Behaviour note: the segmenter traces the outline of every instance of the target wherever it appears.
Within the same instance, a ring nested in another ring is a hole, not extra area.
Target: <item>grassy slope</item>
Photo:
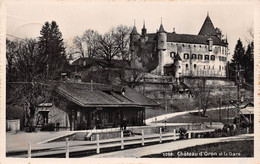
[[[221,110],[207,111],[206,113],[206,117],[198,116],[198,113],[189,113],[184,115],[178,116],[171,118],[167,119],[167,122],[172,123],[191,123],[206,122],[210,122],[210,121],[214,122],[218,122],[227,123],[227,121],[230,123],[232,123],[233,120],[231,119],[234,118],[236,115],[236,110],[234,109],[228,109],[230,110],[223,109],[225,110]],[[220,114],[221,116],[221,121],[220,118]]]

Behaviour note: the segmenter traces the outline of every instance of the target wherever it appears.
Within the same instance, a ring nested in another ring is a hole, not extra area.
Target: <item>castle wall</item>
[[[180,56],[182,60],[182,75],[185,76],[202,76],[221,77],[226,77],[226,66],[227,52],[226,47],[222,46],[213,45],[212,50],[213,51],[208,51],[208,45],[198,44],[177,43],[173,42],[168,42],[167,45],[167,53],[165,57],[163,65],[168,64],[173,62],[170,56],[172,52],[179,53]],[[196,59],[192,59],[192,54],[196,54]],[[205,55],[209,55],[208,58],[210,60],[205,60]],[[198,59],[198,55],[202,55],[202,59]],[[211,56],[214,55],[215,60],[211,60]],[[184,58],[188,53],[189,57]],[[226,61],[222,61],[224,56]]]

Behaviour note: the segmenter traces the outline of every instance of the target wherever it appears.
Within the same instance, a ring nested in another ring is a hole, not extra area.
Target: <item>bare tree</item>
[[[113,27],[114,34],[114,38],[116,42],[116,44],[119,48],[119,58],[123,60],[130,60],[130,53],[129,48],[130,40],[129,35],[131,31],[131,28],[127,26],[119,25],[118,27],[114,28]]]
[[[74,37],[72,49],[71,47],[71,54],[80,54],[81,57],[85,57],[92,58],[96,56],[97,54],[98,49],[99,45],[98,39],[100,35],[97,31],[91,30],[89,29],[84,32],[82,36],[78,36]]]
[[[195,97],[195,103],[198,108],[198,109],[202,109],[202,115],[205,116],[206,114],[206,112],[209,106],[211,97],[211,93],[213,88],[211,85],[206,85],[206,80],[204,77],[202,80],[202,83],[197,82],[197,83],[192,84],[192,88],[191,89]]]

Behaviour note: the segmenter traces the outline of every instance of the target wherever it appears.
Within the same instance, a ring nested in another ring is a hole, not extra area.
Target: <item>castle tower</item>
[[[180,81],[180,77],[182,76],[182,61],[178,53],[174,56],[174,71],[177,84],[179,85]]]
[[[147,29],[145,27],[145,21],[143,23],[142,34],[144,37],[147,33]]]
[[[145,43],[148,39],[147,34],[146,36],[147,32],[147,29],[145,27],[145,22],[144,20],[143,25],[141,37],[141,43]]]
[[[135,22],[132,30],[130,34],[130,50],[133,51],[135,50],[134,43],[137,42],[140,37],[140,35],[137,31],[135,24]]]
[[[164,56],[166,55],[166,51],[165,51],[167,48],[167,33],[164,29],[162,23],[161,24],[159,30],[157,33],[157,51],[159,59],[159,64],[157,70],[157,74],[164,75],[163,64],[164,66]]]

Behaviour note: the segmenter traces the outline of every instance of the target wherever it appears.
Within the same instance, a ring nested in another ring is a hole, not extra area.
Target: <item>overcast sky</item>
[[[230,44],[230,53],[233,54],[235,44],[240,37],[245,45],[246,43],[246,38],[249,38],[248,31],[249,27],[253,26],[256,7],[255,3],[249,2],[234,2],[215,1],[214,4],[209,2],[198,3],[193,1],[181,2],[175,2],[171,1],[165,2],[160,1],[154,2],[143,2],[139,1],[133,2],[115,2],[72,1],[41,1],[19,1],[9,0],[6,5],[6,30],[8,35],[12,35],[20,38],[31,37],[36,37],[40,35],[40,30],[44,22],[55,20],[59,26],[65,41],[72,40],[73,36],[82,35],[85,30],[90,29],[97,30],[100,34],[104,33],[114,26],[122,25],[133,26],[135,19],[138,31],[140,34],[144,19],[145,21],[148,32],[155,32],[159,27],[162,17],[162,20],[164,27],[167,32],[172,32],[173,28],[175,28],[177,33],[198,34],[208,12],[211,19],[214,25],[222,30],[223,34],[228,36],[228,40]]]

